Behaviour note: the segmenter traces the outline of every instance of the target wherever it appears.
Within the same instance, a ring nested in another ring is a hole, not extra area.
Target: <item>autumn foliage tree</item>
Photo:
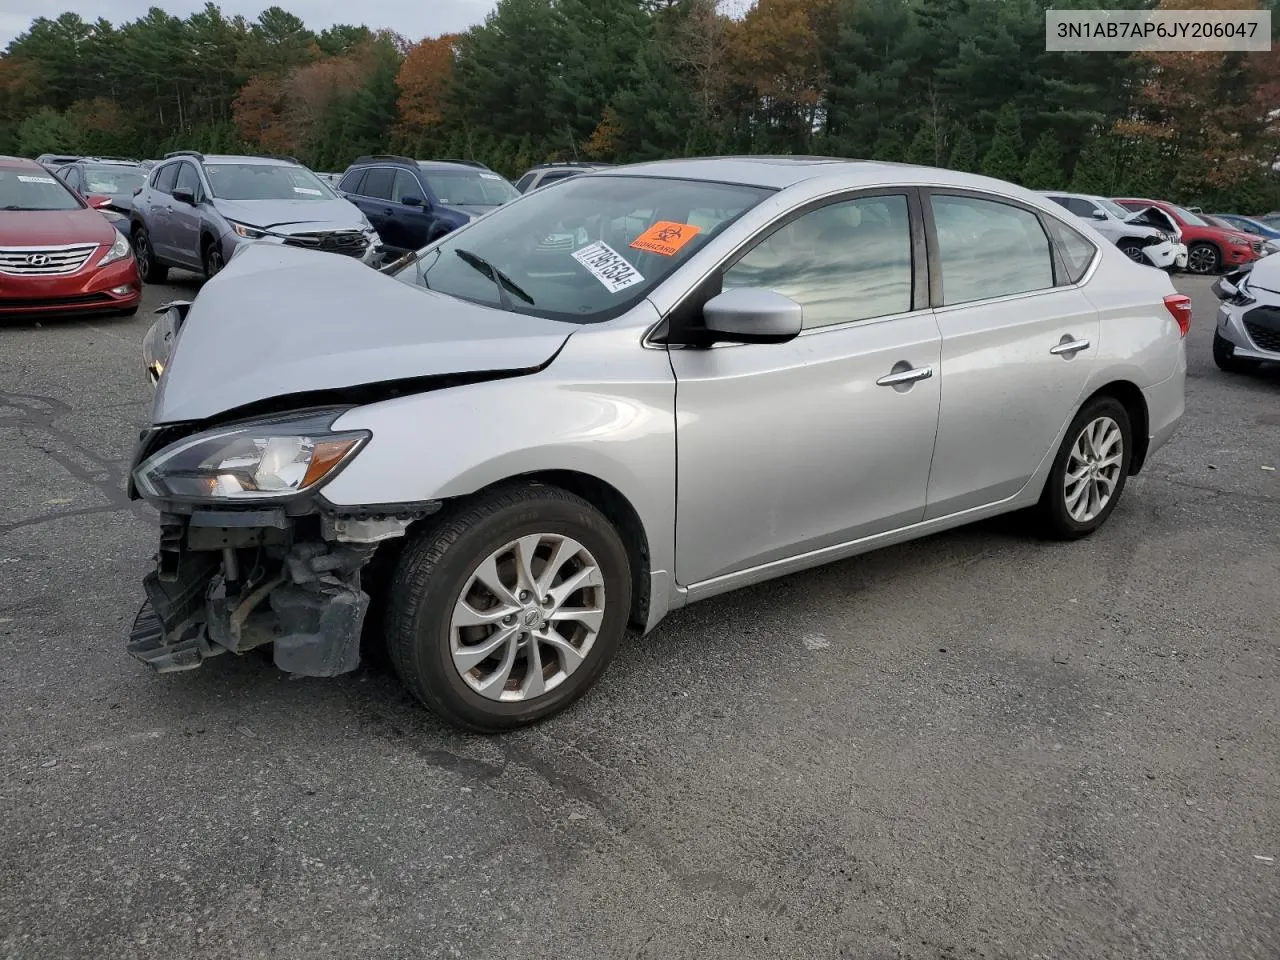
[[[395,81],[400,92],[397,103],[402,127],[409,132],[420,132],[439,127],[446,116],[448,87],[451,80],[458,36],[447,34],[437,38],[427,38],[412,46],[406,54]]]

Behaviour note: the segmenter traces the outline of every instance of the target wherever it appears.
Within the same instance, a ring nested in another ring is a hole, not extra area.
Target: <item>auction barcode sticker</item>
[[[56,180],[51,177],[18,175],[17,179],[21,182],[26,183],[38,183],[55,184]]]
[[[1139,51],[1269,51],[1271,47],[1271,11],[1255,9],[1201,10],[1058,10],[1046,10],[1046,50],[1067,52],[1096,51],[1130,52]]]
[[[635,284],[643,282],[644,278],[634,266],[603,241],[597,241],[574,252],[572,256],[605,286],[612,293],[617,293]]]

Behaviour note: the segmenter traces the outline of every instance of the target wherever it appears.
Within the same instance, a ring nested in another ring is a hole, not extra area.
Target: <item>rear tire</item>
[[[1250,358],[1243,358],[1235,356],[1235,345],[1223,337],[1215,330],[1213,342],[1213,358],[1216,364],[1222,371],[1230,373],[1248,373],[1256,370],[1260,365],[1260,361]]]
[[[1115,397],[1101,396],[1086,403],[1069,426],[1055,459],[1037,508],[1041,532],[1050,539],[1073,540],[1090,535],[1105,523],[1121,497],[1129,471],[1133,448],[1130,419],[1124,406]]]
[[[147,229],[143,226],[138,226],[133,233],[133,246],[140,279],[147,284],[162,284],[167,280],[168,268],[156,259],[149,237]]]
[[[529,485],[495,490],[422,532],[405,545],[390,586],[386,626],[388,652],[395,671],[414,696],[448,722],[480,732],[498,732],[528,725],[563,710],[583,694],[605,670],[622,641],[631,609],[631,575],[628,555],[618,534],[606,518],[587,501],[555,487]]]

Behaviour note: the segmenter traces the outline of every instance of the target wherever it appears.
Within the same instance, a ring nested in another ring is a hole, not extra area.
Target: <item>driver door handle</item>
[[[878,379],[875,384],[882,386],[896,386],[916,382],[933,377],[933,369],[930,365],[924,367],[908,369],[888,374]]]
[[[1081,351],[1088,349],[1090,345],[1090,341],[1086,339],[1069,339],[1064,337],[1063,341],[1051,348],[1049,352],[1054,355],[1063,355],[1070,357]]]

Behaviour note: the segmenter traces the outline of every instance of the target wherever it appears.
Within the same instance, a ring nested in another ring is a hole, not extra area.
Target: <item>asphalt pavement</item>
[[[1280,954],[1280,471],[1280,407],[1280,369],[1249,377],[1220,374],[1209,356],[1214,302],[1206,279],[1177,279],[1195,301],[1186,415],[1175,438],[1130,485],[1109,524],[1089,541],[1050,545],[1025,536],[1016,519],[981,524],[714,599],[673,615],[650,637],[630,641],[593,693],[546,725],[495,739],[463,735],[439,725],[378,666],[335,680],[288,680],[261,656],[221,657],[190,673],[156,677],[123,651],[157,535],[148,510],[124,498],[127,460],[150,399],[138,347],[151,318],[0,324],[0,955],[5,960],[543,958],[824,958],[956,960],[967,958],[1277,958]],[[178,273],[171,286],[147,288],[147,308],[198,288]]]

